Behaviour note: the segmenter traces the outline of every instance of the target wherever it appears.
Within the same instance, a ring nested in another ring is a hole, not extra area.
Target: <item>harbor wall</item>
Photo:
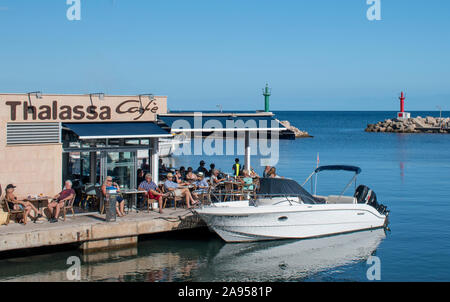
[[[195,215],[182,209],[174,210],[165,209],[169,216],[154,216],[134,214],[115,222],[105,222],[103,217],[99,215],[85,216],[81,216],[70,218],[65,222],[50,224],[50,223],[30,225],[25,228],[21,225],[17,224],[11,224],[7,226],[0,226],[0,252],[61,245],[79,243],[81,249],[92,250],[110,249],[120,246],[126,246],[137,244],[137,240],[138,236],[143,235],[154,234],[186,229],[192,229],[206,226],[197,214]]]

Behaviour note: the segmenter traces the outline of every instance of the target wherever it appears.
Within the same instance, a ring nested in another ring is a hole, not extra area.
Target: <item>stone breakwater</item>
[[[306,138],[311,137],[308,132],[299,130],[299,129],[291,125],[289,121],[279,121],[283,126],[294,133],[296,138]]]
[[[381,121],[375,124],[369,124],[365,130],[367,132],[383,132],[406,133],[450,133],[450,118],[443,118],[427,117],[423,118],[419,116],[418,117],[406,119],[388,119],[382,122]]]

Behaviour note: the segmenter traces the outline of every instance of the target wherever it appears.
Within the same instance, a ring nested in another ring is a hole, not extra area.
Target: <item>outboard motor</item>
[[[367,204],[375,208],[381,214],[385,215],[388,211],[387,212],[387,207],[381,204],[378,204],[376,195],[374,191],[373,191],[368,187],[364,185],[359,185],[355,191],[354,197],[356,198],[358,203],[361,204]]]

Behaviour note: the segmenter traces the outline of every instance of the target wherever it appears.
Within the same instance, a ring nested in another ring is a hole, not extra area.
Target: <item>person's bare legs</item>
[[[162,214],[163,214],[162,208],[163,198],[162,200],[162,195],[159,195],[158,197],[159,209],[159,213]]]
[[[184,193],[186,201],[187,206],[188,210],[191,206],[191,204],[197,203],[196,202],[193,198],[189,190],[190,189],[185,189],[181,192]]]
[[[58,203],[55,207],[55,214],[54,218],[57,219],[58,219],[60,212],[61,209],[64,205],[64,203]]]
[[[32,211],[33,210],[35,214],[35,217],[42,213],[39,211],[37,209],[31,202],[26,202],[24,203],[26,207],[30,207]]]
[[[121,217],[125,216],[124,210],[124,206],[125,202],[123,199],[121,202],[116,204],[116,212],[119,217]]]
[[[50,219],[53,218],[54,212],[55,203],[54,202],[50,202],[52,203],[49,203],[47,208],[50,214]]]
[[[182,194],[184,194],[186,204],[188,209],[190,208],[190,200],[189,193],[185,191],[183,191]]]
[[[119,203],[120,211],[121,216],[125,216],[124,209],[125,202],[123,199],[122,202]]]
[[[25,211],[23,216],[23,220],[22,220],[24,225],[28,224],[27,223],[27,219],[29,214],[30,216],[31,208],[27,206],[26,208],[25,206]]]

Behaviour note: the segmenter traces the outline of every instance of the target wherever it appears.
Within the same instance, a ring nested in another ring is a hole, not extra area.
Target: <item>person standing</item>
[[[239,158],[236,158],[235,161],[235,163],[232,168],[234,173],[233,173],[235,177],[239,177],[242,171],[242,168],[239,162]]]

